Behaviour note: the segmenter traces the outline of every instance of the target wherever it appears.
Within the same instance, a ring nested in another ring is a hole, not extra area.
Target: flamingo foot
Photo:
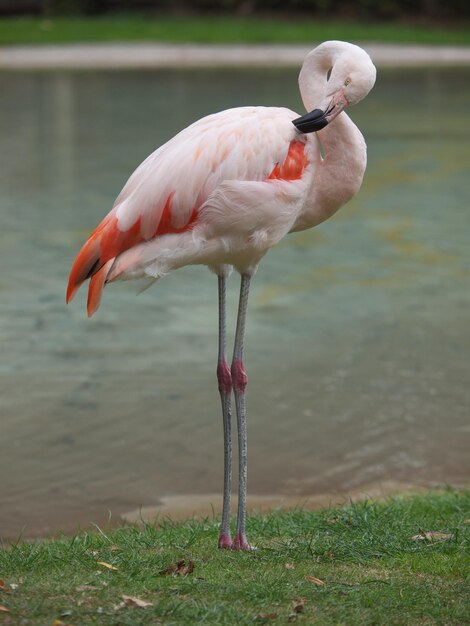
[[[223,533],[219,534],[218,547],[220,549],[232,549],[233,545],[232,539],[230,535],[231,534]]]
[[[232,546],[234,550],[244,550],[242,551],[256,550],[256,547],[249,544],[245,534],[240,532],[237,532],[235,539]]]

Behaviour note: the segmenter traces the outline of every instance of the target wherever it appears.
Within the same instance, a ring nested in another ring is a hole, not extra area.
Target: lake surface
[[[131,282],[108,287],[99,313],[89,321],[85,313],[86,289],[66,308],[64,294],[70,266],[84,239],[107,212],[131,171],[155,148],[187,124],[208,113],[240,104],[284,105],[302,112],[294,70],[168,71],[111,73],[0,73],[0,413],[0,537],[34,536],[84,526],[141,506],[152,506],[168,495],[217,493],[222,486],[222,429],[215,373],[217,342],[217,285],[215,277],[201,267],[180,269],[137,298]],[[469,480],[470,450],[470,149],[470,69],[383,70],[371,95],[350,112],[369,145],[369,166],[360,195],[331,220],[312,231],[290,236],[266,256],[253,283],[247,330],[246,366],[248,371],[249,489],[251,494],[309,495],[347,492],[367,484],[393,480],[423,485],[462,484]],[[239,280],[234,275],[229,284],[230,328],[234,326]]]

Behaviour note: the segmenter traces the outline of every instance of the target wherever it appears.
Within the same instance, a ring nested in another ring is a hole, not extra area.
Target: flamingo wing
[[[67,292],[67,303],[72,299],[82,283],[89,278],[88,310],[89,316],[98,308],[106,277],[116,257],[139,243],[167,234],[183,232],[192,229],[197,222],[199,209],[223,182],[233,180],[246,181],[299,180],[309,162],[305,154],[305,139],[295,129],[291,122],[298,114],[285,108],[245,107],[228,110],[205,117],[186,128],[149,156],[133,173],[116,200],[112,209],[92,233],[78,254],[71,270]]]

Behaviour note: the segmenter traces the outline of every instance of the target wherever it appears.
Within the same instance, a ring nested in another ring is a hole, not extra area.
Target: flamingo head
[[[366,96],[373,87],[376,77],[376,69],[367,53],[357,46],[345,42],[331,41],[320,45],[308,55],[302,69],[299,79],[301,92],[308,109],[313,109],[305,115],[293,120],[294,126],[302,133],[315,132],[325,127],[339,115],[346,107],[356,104]]]

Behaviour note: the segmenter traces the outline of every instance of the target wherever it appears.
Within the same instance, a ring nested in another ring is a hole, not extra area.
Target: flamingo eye
[[[347,77],[349,78],[346,78],[344,82],[344,86],[348,86],[351,82],[351,78]]]

